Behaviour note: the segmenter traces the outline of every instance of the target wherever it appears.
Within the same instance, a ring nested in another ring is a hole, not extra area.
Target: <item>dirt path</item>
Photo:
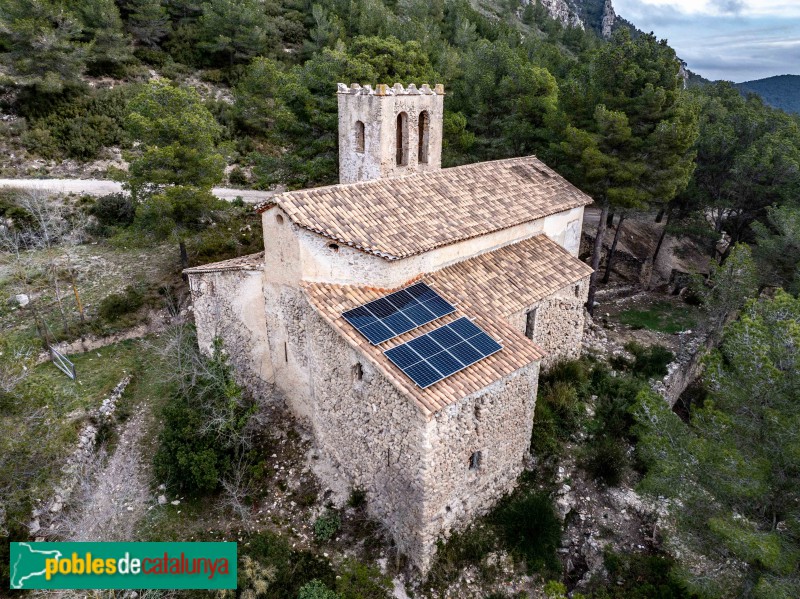
[[[143,402],[125,425],[113,454],[105,465],[97,474],[94,484],[90,484],[85,497],[81,502],[82,508],[70,519],[68,536],[70,541],[129,541],[134,538],[136,524],[142,518],[151,500],[149,485],[150,472],[149,461],[142,454],[142,440],[146,430],[149,413],[149,405]]]
[[[35,190],[46,190],[56,193],[71,193],[93,195],[99,196],[121,191],[122,187],[119,182],[97,179],[0,179],[0,187],[8,187]],[[271,191],[263,191],[217,187],[211,190],[218,198],[230,201],[240,196],[246,203],[257,203],[272,197],[277,192]]]

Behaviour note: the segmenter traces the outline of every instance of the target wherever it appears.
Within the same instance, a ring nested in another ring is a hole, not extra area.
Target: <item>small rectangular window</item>
[[[363,379],[363,368],[361,363],[356,363],[352,368],[353,382],[360,381]]]
[[[575,297],[580,298],[581,294],[581,287],[578,283],[578,285],[575,285],[574,289]]]
[[[529,339],[533,340],[535,333],[536,321],[538,308],[534,308],[527,313],[526,318],[526,325],[525,336]]]

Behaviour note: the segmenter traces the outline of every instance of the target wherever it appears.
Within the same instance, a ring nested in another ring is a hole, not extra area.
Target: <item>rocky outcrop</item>
[[[584,24],[575,8],[575,4],[580,4],[582,0],[541,0],[542,4],[548,11],[553,18],[561,22],[564,26],[577,27],[584,29]]]
[[[601,25],[601,34],[604,39],[608,39],[611,37],[616,20],[616,14],[612,4],[612,0],[605,0],[603,10]]]
[[[617,16],[611,0],[540,0],[543,6],[553,18],[559,21],[565,26],[594,29],[605,39],[610,38],[617,20]],[[529,0],[534,3],[537,0]]]

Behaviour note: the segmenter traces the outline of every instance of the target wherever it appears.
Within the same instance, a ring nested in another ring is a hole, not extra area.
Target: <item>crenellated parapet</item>
[[[415,83],[411,83],[405,88],[401,83],[396,83],[392,86],[385,84],[378,84],[374,87],[369,84],[362,86],[357,83],[353,83],[349,86],[343,83],[337,83],[337,94],[366,95],[382,96],[419,95],[444,95],[444,88],[443,84],[436,84],[433,89],[427,83],[422,85],[418,88]]]

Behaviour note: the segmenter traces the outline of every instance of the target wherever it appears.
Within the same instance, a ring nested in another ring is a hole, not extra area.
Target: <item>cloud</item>
[[[688,0],[613,0],[617,13],[644,31],[653,31],[658,38],[665,38],[692,70],[710,79],[727,79],[737,81],[751,80],[782,74],[800,74],[800,2],[793,2],[791,7],[778,0]],[[756,4],[759,10],[772,10],[771,14],[751,14]]]
[[[738,14],[744,9],[745,5],[743,0],[711,0],[710,4],[721,12],[726,13]]]

